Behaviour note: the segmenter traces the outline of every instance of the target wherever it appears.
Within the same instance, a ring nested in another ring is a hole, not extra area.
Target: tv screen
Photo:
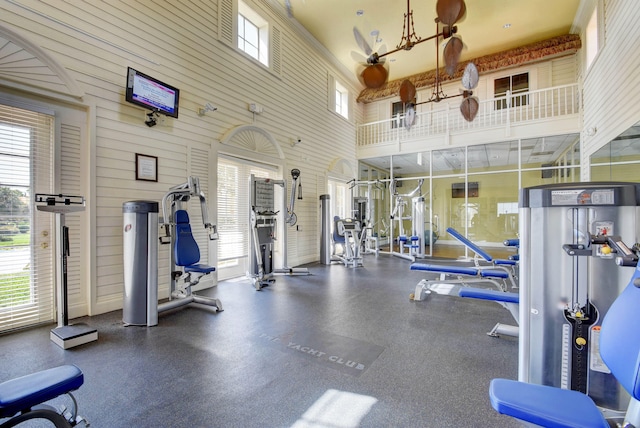
[[[171,117],[178,118],[179,94],[179,89],[164,83],[156,79],[128,67],[126,93],[126,101],[130,102],[137,105]]]
[[[465,183],[452,183],[452,198],[465,198]],[[478,182],[468,182],[467,185],[468,191],[467,198],[479,197],[479,187]]]

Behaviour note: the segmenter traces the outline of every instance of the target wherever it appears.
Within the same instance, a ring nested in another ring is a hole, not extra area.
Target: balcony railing
[[[371,147],[376,145],[400,141],[407,141],[471,130],[480,130],[499,127],[506,128],[520,124],[559,118],[570,115],[575,115],[579,113],[579,93],[577,84],[572,84],[515,94],[507,93],[506,96],[480,101],[478,113],[472,122],[467,122],[462,116],[458,108],[460,103],[450,103],[441,109],[434,109],[417,113],[413,126],[409,129],[404,128],[404,116],[400,115],[394,118],[358,125],[356,138],[358,147]]]

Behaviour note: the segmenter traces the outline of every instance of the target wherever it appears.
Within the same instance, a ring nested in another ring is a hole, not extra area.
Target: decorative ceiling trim
[[[441,82],[459,80],[462,76],[465,67],[468,62],[474,62],[480,75],[504,69],[542,61],[557,57],[569,55],[574,53],[581,48],[581,41],[578,34],[567,34],[520,47],[481,57],[460,63],[457,68],[457,72],[451,77],[445,73],[441,73],[440,78]],[[389,82],[380,88],[376,89],[364,89],[357,98],[357,102],[368,103],[384,98],[398,95],[403,78]],[[432,87],[435,81],[436,69],[426,72],[414,75],[407,78],[415,85],[416,89]]]
[[[62,65],[36,44],[5,24],[0,24],[0,79],[19,84],[31,88],[55,92],[80,98],[85,94],[80,87],[75,80]]]

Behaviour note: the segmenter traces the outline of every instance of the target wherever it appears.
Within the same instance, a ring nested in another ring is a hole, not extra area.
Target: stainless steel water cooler
[[[154,326],[158,324],[158,280],[157,276],[158,264],[158,221],[159,203],[154,201],[130,201],[123,204],[124,227],[123,232],[124,280],[123,321],[126,325]]]
[[[553,386],[585,392],[602,408],[615,411],[624,410],[628,402],[628,395],[618,384],[600,358],[598,348],[599,331],[602,320],[608,309],[627,284],[634,268],[617,265],[612,254],[593,242],[595,236],[618,236],[631,247],[640,237],[640,183],[602,183],[594,182],[557,184],[522,189],[520,197],[520,295],[519,381]]]

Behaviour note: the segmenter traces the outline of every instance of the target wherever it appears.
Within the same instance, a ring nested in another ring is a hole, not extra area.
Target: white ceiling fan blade
[[[461,81],[464,88],[468,90],[472,90],[478,85],[479,77],[477,68],[473,62],[469,62],[465,68]]]
[[[357,44],[360,48],[366,55],[366,56],[370,56],[373,52],[370,46],[366,40],[362,35],[358,29],[358,28],[354,26],[353,29],[354,36]]]

